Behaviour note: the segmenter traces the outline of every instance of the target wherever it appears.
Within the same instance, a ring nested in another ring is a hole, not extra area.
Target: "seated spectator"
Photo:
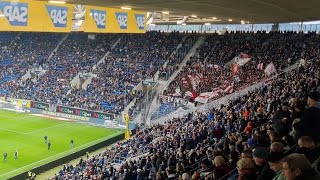
[[[257,147],[253,152],[253,159],[255,163],[257,172],[257,180],[272,180],[275,175],[275,174],[270,168],[267,162],[266,161],[267,155],[268,157],[268,152],[266,149],[266,148],[261,147]]]
[[[270,167],[276,174],[274,178],[271,180],[285,180],[285,179],[282,168],[282,160],[285,156],[284,153],[280,152],[272,152],[268,155],[267,160]]]
[[[300,154],[294,153],[290,155],[289,155],[283,159],[283,169],[286,180],[319,180],[320,178],[320,174],[313,169],[310,163],[306,157],[307,156]]]
[[[200,176],[203,177],[204,177],[210,173],[212,169],[212,165],[210,161],[207,159],[203,160],[201,163],[201,167]]]
[[[229,165],[231,170],[236,168],[237,167],[237,163],[239,159],[239,153],[236,151],[232,151],[230,152],[230,156]]]
[[[213,173],[214,171],[214,179],[219,179],[229,172],[230,170],[228,166],[225,162],[225,159],[221,156],[216,156],[213,161],[213,163],[215,167]]]
[[[243,152],[242,150],[241,157],[242,158],[248,158],[252,159],[253,158],[252,151],[250,150],[244,150]]]
[[[248,122],[246,128],[245,126],[244,132],[250,134],[252,133],[253,126],[252,122]]]
[[[251,159],[247,158],[243,158],[239,160],[237,164],[237,167],[239,175],[238,180],[256,180],[257,178],[256,171],[254,163]]]
[[[320,151],[319,147],[316,147],[315,143],[312,138],[311,138],[307,136],[302,136],[298,141],[298,146],[296,150],[296,153],[304,154],[311,163],[313,163],[316,159],[320,157]]]
[[[279,142],[275,142],[271,144],[270,147],[270,152],[284,152],[284,147],[283,143]]]
[[[166,170],[167,178],[167,180],[172,180],[177,179],[178,176],[175,171],[174,167],[169,166]]]
[[[179,177],[179,180],[190,180],[190,177],[188,173],[183,173],[181,177]]]

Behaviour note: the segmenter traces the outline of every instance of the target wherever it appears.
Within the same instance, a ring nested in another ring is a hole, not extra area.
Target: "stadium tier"
[[[75,33],[18,33],[4,32],[0,33],[0,125],[0,152],[3,152],[3,163],[0,163],[0,179],[6,179],[34,168],[38,168],[46,163],[58,161],[66,156],[79,157],[79,153],[101,141],[108,141],[108,136],[119,137],[123,135],[125,127],[122,115],[126,113],[130,115],[130,130],[139,123],[140,127],[130,139],[116,143],[96,155],[82,158],[79,163],[66,164],[60,171],[50,175],[49,179],[179,179],[241,179],[245,176],[250,179],[271,180],[276,176],[286,176],[282,160],[290,167],[293,159],[300,159],[304,163],[304,167],[296,167],[313,177],[320,177],[315,170],[318,166],[320,153],[319,145],[320,141],[319,130],[320,102],[320,36],[314,32],[259,32],[229,31],[210,33],[149,31],[145,34],[99,34]],[[47,120],[54,117],[64,121]],[[34,117],[41,113],[45,118]],[[100,126],[114,128],[110,129],[92,126]]]
[[[316,58],[306,65],[278,76],[269,83],[218,108],[213,108],[204,113],[194,112],[180,118],[174,118],[162,125],[158,124],[151,126],[140,131],[129,140],[115,144],[112,148],[90,157],[72,165],[66,165],[50,179],[80,179],[84,178],[93,179],[182,179],[240,179],[244,177],[252,179],[261,179],[270,180],[277,176],[286,177],[286,170],[281,167],[282,162],[293,164],[299,164],[292,162],[300,159],[299,163],[303,163],[304,175],[317,179],[320,175],[313,169],[318,167],[320,154],[319,143],[319,121],[317,121],[320,112],[319,107],[320,93],[315,91],[319,88],[320,59]],[[276,170],[274,167],[276,163],[281,163]]]

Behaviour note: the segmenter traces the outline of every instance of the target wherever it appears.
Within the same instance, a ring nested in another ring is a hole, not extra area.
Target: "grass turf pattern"
[[[90,146],[115,136],[123,132],[119,130],[74,123],[75,122],[61,121],[39,117],[34,116],[23,113],[19,113],[0,110],[0,152],[1,156],[0,167],[0,179],[6,179],[41,165]],[[49,151],[44,139],[44,136],[47,136],[52,145]],[[14,160],[14,151],[18,149],[18,160]],[[3,156],[4,152],[8,153],[7,161],[4,163]],[[75,147],[71,150],[70,146],[70,140],[73,139]]]

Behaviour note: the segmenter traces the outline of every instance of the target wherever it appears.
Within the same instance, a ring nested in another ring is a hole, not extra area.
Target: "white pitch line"
[[[12,130],[0,128],[0,130],[5,131],[11,132],[19,134],[27,135],[27,133],[20,132]]]
[[[32,134],[36,132],[42,131],[43,130],[48,129],[59,126],[70,123],[72,122],[63,122],[65,123],[58,124],[44,128],[35,130],[27,133],[25,134]]]

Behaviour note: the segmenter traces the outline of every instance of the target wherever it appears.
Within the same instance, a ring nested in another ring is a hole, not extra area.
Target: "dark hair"
[[[308,171],[312,169],[312,167],[309,161],[308,160],[305,155],[296,153],[294,153],[289,155],[283,159],[283,163],[286,163],[291,171],[292,170],[298,169],[303,172],[306,171]]]

